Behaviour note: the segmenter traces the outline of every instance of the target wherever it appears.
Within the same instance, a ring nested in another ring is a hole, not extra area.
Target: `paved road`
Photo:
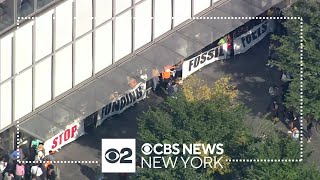
[[[227,75],[232,76],[232,83],[237,85],[240,93],[239,98],[252,110],[251,115],[255,123],[261,122],[261,118],[267,111],[268,104],[270,101],[268,92],[268,88],[275,83],[279,83],[280,75],[278,72],[272,71],[265,66],[267,60],[268,46],[268,38],[267,38],[246,53],[223,62],[217,62],[205,67],[200,71],[196,73],[200,78],[212,84],[216,80]],[[100,161],[100,156],[101,138],[135,138],[138,130],[137,121],[137,117],[150,106],[156,105],[162,102],[162,98],[150,93],[149,98],[129,109],[122,114],[115,117],[109,121],[107,121],[92,134],[81,137],[76,141],[64,147],[56,156],[56,160],[73,160]],[[61,174],[64,179],[79,179],[77,180],[93,179],[96,164],[60,164]],[[317,142],[315,147],[310,147],[314,150],[320,146],[319,136],[315,136],[313,141]],[[277,127],[287,133],[286,127],[282,123],[278,123]],[[319,159],[319,150],[312,156],[314,160]],[[109,175],[107,179],[117,179],[117,177]]]

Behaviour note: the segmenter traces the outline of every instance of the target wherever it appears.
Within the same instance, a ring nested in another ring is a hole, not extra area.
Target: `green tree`
[[[303,108],[305,114],[314,114],[317,120],[320,118],[320,83],[319,79],[320,75],[320,61],[319,63],[320,55],[320,3],[316,2],[316,0],[310,0],[306,1],[299,1],[296,3],[285,12],[285,15],[289,17],[302,17],[303,21],[303,94],[304,98],[303,103],[304,103]],[[281,43],[280,47],[276,48],[276,52],[277,56],[276,60],[273,64],[283,71],[291,73],[293,77],[292,82],[289,87],[289,92],[286,96],[286,103],[288,107],[291,106],[298,110],[300,106],[300,33],[300,20],[291,20],[291,19],[284,22],[284,26],[288,29],[288,36],[276,37],[275,35],[273,38]]]
[[[248,111],[241,103],[236,101],[237,91],[234,86],[229,85],[229,78],[224,78],[216,82],[213,87],[210,87],[203,81],[194,76],[185,81],[186,85],[178,95],[178,99],[168,98],[158,107],[151,108],[139,118],[139,143],[177,143],[181,144],[186,143],[223,143],[225,152],[224,159],[296,159],[300,160],[299,155],[300,155],[299,142],[276,130],[271,121],[263,120],[258,122],[248,117]],[[176,168],[160,169],[149,169],[145,167],[138,169],[136,179],[182,179],[191,180],[198,179],[202,180],[209,179],[236,179],[240,177],[247,179],[286,179],[291,180],[304,178],[305,179],[319,179],[320,173],[314,166],[308,166],[304,162],[254,162],[250,163],[246,162],[231,163],[226,161],[222,161],[223,168],[194,169],[190,167],[185,168],[182,163],[177,163]],[[208,154],[201,153],[200,157],[208,156]]]
[[[230,173],[232,168],[229,163],[224,160],[249,155],[238,152],[246,152],[247,144],[251,141],[243,122],[247,116],[247,109],[235,100],[237,91],[233,86],[229,85],[229,78],[223,78],[215,83],[213,87],[209,87],[205,82],[194,76],[192,76],[184,82],[185,85],[182,90],[177,99],[169,98],[163,102],[160,106],[151,109],[145,113],[139,120],[139,139],[141,142],[158,143],[202,143],[207,144],[220,143],[224,143],[224,157],[221,162],[224,168],[210,168],[198,170],[187,168],[164,169],[158,170],[142,169],[139,174],[141,179],[205,179],[212,178]],[[210,155],[202,153],[200,157],[203,158]]]
[[[258,139],[255,144],[253,144],[249,147],[249,151],[256,159],[261,160],[267,160],[273,159],[273,162],[269,161],[249,164],[244,168],[242,177],[249,180],[254,179],[285,179],[289,180],[304,179],[320,179],[320,172],[318,167],[306,163],[306,157],[303,162],[300,158],[300,154],[299,141],[294,141],[289,137],[286,134],[281,136],[281,133],[276,131],[274,127],[273,131],[268,131],[265,137]],[[307,154],[308,149],[303,154]]]

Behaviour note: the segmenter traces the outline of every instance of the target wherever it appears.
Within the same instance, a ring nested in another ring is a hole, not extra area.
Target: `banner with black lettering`
[[[248,50],[253,46],[264,38],[268,33],[273,32],[274,26],[274,21],[272,20],[267,20],[254,27],[246,33],[238,37],[233,40],[234,52],[235,55],[246,52]]]
[[[125,94],[121,95],[110,103],[98,111],[97,122],[97,126],[100,126],[103,122],[106,119],[116,114],[120,114],[121,113],[136,103],[146,98],[146,83],[144,82],[140,82],[142,83],[137,84],[134,88],[126,92]]]
[[[218,60],[226,59],[227,55],[227,45],[226,43],[216,47],[215,47],[192,58],[183,62],[182,69],[182,79],[184,79],[200,69],[205,66],[214,62]]]

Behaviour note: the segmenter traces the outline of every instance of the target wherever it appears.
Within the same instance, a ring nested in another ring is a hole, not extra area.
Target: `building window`
[[[17,0],[17,11],[18,17],[25,17],[29,15],[34,12],[34,1],[36,0]]]
[[[14,4],[12,0],[0,0],[0,31],[1,31],[5,29],[14,24]]]

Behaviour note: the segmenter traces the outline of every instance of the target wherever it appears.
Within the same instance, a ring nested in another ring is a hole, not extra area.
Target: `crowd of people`
[[[286,107],[284,103],[285,99],[285,96],[288,92],[289,86],[293,78],[289,72],[282,72],[281,79],[281,83],[279,86],[275,85],[269,88],[269,93],[271,97],[271,101],[269,109],[271,113],[272,120],[275,124],[280,121],[281,121],[287,125],[289,129],[288,133],[291,134],[294,140],[298,140],[301,132],[299,130],[301,117],[297,110],[292,107]],[[277,60],[276,48],[280,47],[280,42],[274,41],[276,40],[271,40],[269,47],[269,60],[267,66],[272,69],[274,67],[273,63]],[[312,131],[313,123],[316,121],[313,116],[308,116],[303,119],[307,124],[307,131],[304,135],[309,140],[306,142],[311,142]],[[275,22],[275,29],[274,34],[280,36],[287,35],[287,31],[283,24],[284,19],[277,19]],[[271,8],[262,15],[271,17],[273,16],[277,16],[283,17],[283,12],[278,8]]]
[[[30,144],[29,153],[25,153],[22,149],[18,149],[14,151],[9,155],[5,155],[1,157],[0,162],[0,180],[56,180],[59,176],[59,170],[55,164],[53,164],[54,159],[53,157],[54,151],[50,150],[48,155],[45,155],[45,151],[43,143],[39,139],[34,139]],[[22,163],[25,161],[32,161],[32,163]]]

